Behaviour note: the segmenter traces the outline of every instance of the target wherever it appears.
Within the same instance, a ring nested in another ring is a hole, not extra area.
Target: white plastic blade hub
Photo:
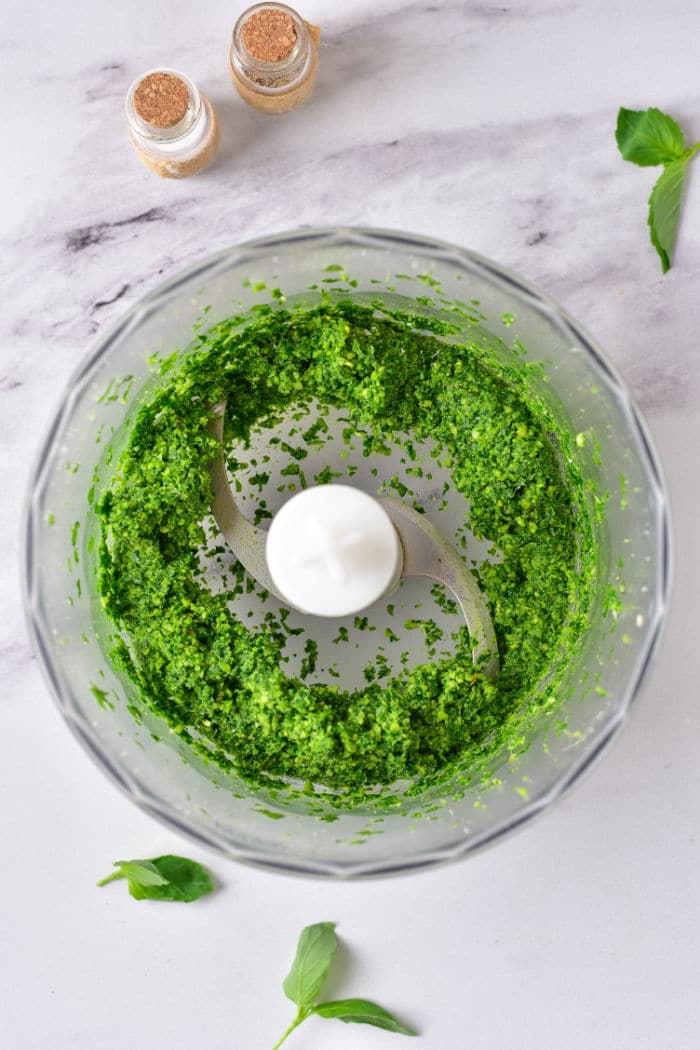
[[[351,615],[370,606],[395,586],[401,574],[403,563],[401,542],[389,516],[377,500],[364,492],[349,486],[332,484],[313,487],[295,494],[276,514],[268,531],[265,551],[268,571],[278,591],[289,604],[300,611],[317,616],[336,617]]]

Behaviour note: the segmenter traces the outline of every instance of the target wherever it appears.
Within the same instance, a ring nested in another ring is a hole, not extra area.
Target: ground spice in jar
[[[261,62],[270,63],[277,63],[288,57],[294,48],[297,40],[297,35],[293,19],[285,12],[266,8],[253,13],[243,25],[242,32],[244,45],[251,56]]]
[[[248,104],[269,114],[279,114],[302,104],[311,94],[315,83],[318,67],[319,28],[306,22],[296,11],[284,4],[262,3],[249,8],[239,17],[234,28],[230,54],[230,66],[232,81],[237,91]]]
[[[219,126],[213,106],[188,77],[173,70],[157,69],[148,72],[133,82],[127,94],[126,111],[133,146],[144,165],[163,178],[185,178],[202,170],[213,160],[219,145]]]
[[[133,101],[136,112],[145,122],[160,128],[169,128],[179,123],[185,117],[189,104],[189,94],[187,86],[181,79],[169,73],[157,72],[148,75],[141,80],[134,93]]]

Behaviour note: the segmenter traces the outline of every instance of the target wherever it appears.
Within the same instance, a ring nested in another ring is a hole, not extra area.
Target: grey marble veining
[[[0,562],[0,646],[5,740],[0,789],[3,841],[15,860],[4,892],[13,909],[1,921],[0,985],[14,989],[3,1026],[13,1050],[113,1049],[135,1034],[155,1050],[185,1050],[204,1032],[211,1048],[266,1046],[285,1014],[273,994],[291,943],[304,922],[337,917],[359,951],[351,991],[412,1006],[429,1050],[468,1045],[539,1047],[695,1050],[699,1017],[691,979],[700,964],[696,881],[700,851],[694,830],[700,798],[697,770],[697,593],[700,577],[696,524],[700,511],[695,450],[700,439],[700,173],[689,180],[674,269],[664,278],[646,231],[646,201],[657,173],[622,163],[613,141],[617,107],[659,105],[678,117],[692,142],[700,137],[696,42],[700,37],[700,8],[684,0],[529,0],[501,3],[308,0],[302,13],[323,26],[320,77],[313,100],[297,112],[273,119],[247,109],[229,84],[225,53],[236,10],[219,3],[94,3],[73,8],[7,0],[0,30],[0,75],[8,150],[0,199],[0,458],[3,486],[0,515],[5,557]],[[140,910],[136,927],[127,895],[94,898],[90,884],[119,852],[174,848],[173,838],[140,815],[86,762],[55,715],[25,638],[17,576],[19,517],[30,461],[71,373],[96,338],[148,289],[214,250],[278,230],[336,223],[396,227],[462,244],[507,265],[562,303],[596,338],[620,370],[649,419],[669,477],[676,525],[678,577],[671,623],[658,665],[631,726],[601,768],[552,817],[469,865],[393,884],[332,888],[222,867],[222,899],[184,917]],[[164,182],[143,170],[128,144],[122,108],[127,85],[140,71],[163,61],[190,73],[218,108],[222,147],[212,169],[183,183]],[[327,1036],[310,1026],[297,1045],[327,1050]],[[356,1046],[357,1033],[335,1026],[333,1050]],[[234,986],[238,1026],[233,1044],[226,1002]],[[379,1050],[389,1036],[367,1030],[361,1045]],[[268,991],[273,1033],[259,1018]],[[246,969],[234,944],[256,948]]]

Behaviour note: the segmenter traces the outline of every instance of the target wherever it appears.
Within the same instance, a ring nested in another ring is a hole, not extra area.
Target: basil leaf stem
[[[291,1033],[309,1016],[310,1011],[306,1010],[299,1010],[295,1018],[272,1048],[272,1050],[278,1050],[286,1040]]]

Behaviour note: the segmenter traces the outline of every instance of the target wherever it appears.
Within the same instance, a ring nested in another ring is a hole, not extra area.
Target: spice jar
[[[142,162],[152,171],[164,178],[184,178],[199,172],[213,160],[219,145],[219,127],[215,112],[209,99],[201,93],[190,79],[175,70],[162,68],[149,71],[136,79],[129,88],[126,100],[126,111],[132,143]]]
[[[269,113],[282,113],[303,103],[311,95],[317,74],[320,28],[305,22],[294,10],[284,4],[274,3],[259,3],[247,9],[239,18],[234,28],[230,54],[230,65],[233,84],[243,99],[256,108]]]

